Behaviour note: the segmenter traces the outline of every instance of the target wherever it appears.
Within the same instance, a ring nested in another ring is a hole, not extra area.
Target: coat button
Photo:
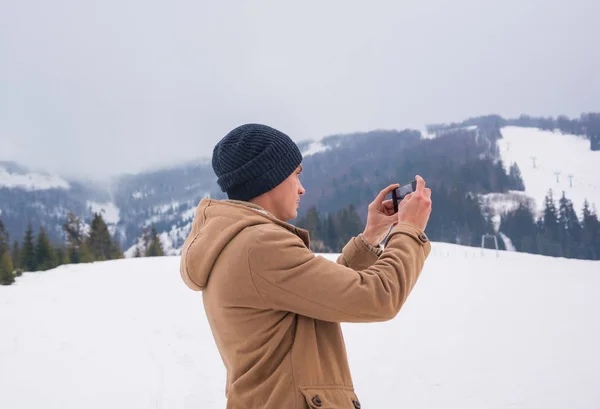
[[[356,409],[360,409],[361,407],[361,405],[359,401],[358,400],[354,400],[352,401],[354,405],[354,406]]]
[[[424,243],[426,243],[428,240],[428,238],[426,234],[424,233],[420,233],[418,237],[419,237],[420,240]]]
[[[312,400],[313,404],[318,407],[322,406],[322,402],[321,400],[318,396],[314,396]]]

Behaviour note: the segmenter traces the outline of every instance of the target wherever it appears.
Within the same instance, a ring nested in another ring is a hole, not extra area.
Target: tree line
[[[351,237],[359,235],[364,229],[364,224],[358,214],[354,205],[350,205],[335,212],[324,214],[320,214],[315,205],[311,206],[303,217],[298,219],[295,225],[305,229],[309,232],[311,241],[310,246],[312,251],[324,253],[339,253]]]
[[[66,222],[62,226],[65,239],[65,243],[52,243],[45,227],[41,226],[38,232],[34,233],[30,222],[27,227],[22,242],[14,240],[11,247],[9,235],[0,218],[0,285],[9,285],[25,272],[32,272],[45,271],[66,264],[75,264],[124,258],[124,254],[117,240],[110,232],[101,214],[95,214],[89,226],[85,225],[80,218],[69,212]],[[144,231],[140,245],[136,250],[135,256],[163,256],[164,252],[156,230],[153,225],[150,231]]]
[[[427,130],[432,133],[460,127],[474,126],[490,129],[492,128],[499,129],[505,126],[514,126],[538,128],[544,130],[551,131],[558,130],[563,133],[581,136],[590,140],[590,149],[593,151],[600,150],[600,113],[591,112],[581,114],[579,118],[569,118],[565,115],[561,115],[557,117],[535,117],[527,115],[522,115],[517,118],[512,118],[506,119],[498,115],[492,115],[470,118],[460,123],[442,124],[432,124],[427,126]]]
[[[584,202],[580,218],[571,200],[567,198],[564,192],[557,202],[554,197],[551,189],[545,197],[544,210],[542,216],[536,217],[533,211],[528,205],[521,203],[513,210],[501,216],[500,230],[510,238],[516,250],[531,253],[559,257],[600,260],[600,223],[596,211],[592,208],[587,200]]]

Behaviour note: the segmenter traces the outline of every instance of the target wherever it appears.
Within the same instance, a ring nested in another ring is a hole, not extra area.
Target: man
[[[228,201],[205,199],[199,203],[191,231],[184,244],[181,259],[181,276],[192,290],[202,291],[206,315],[227,372],[226,390],[227,409],[258,408],[270,409],[333,408],[361,408],[352,383],[340,323],[385,321],[395,317],[414,286],[430,250],[430,244],[424,232],[431,210],[430,191],[422,178],[417,177],[417,190],[400,204],[398,214],[393,214],[392,204],[384,199],[397,185],[392,185],[383,190],[370,205],[364,232],[348,241],[336,263],[314,255],[309,249],[308,232],[287,223],[296,217],[300,198],[305,191],[300,181],[302,156],[296,144],[285,134],[266,125],[248,124],[232,130],[214,148],[212,164],[222,190],[228,193]],[[383,251],[379,245],[389,231],[389,238]]]

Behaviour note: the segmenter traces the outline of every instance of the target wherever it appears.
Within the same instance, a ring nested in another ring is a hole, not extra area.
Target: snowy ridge
[[[560,132],[544,131],[539,129],[509,126],[501,129],[503,138],[497,141],[504,166],[507,170],[513,162],[517,163],[521,172],[525,187],[525,193],[536,201],[533,208],[542,211],[544,206],[544,199],[549,189],[552,189],[554,200],[558,201],[564,191],[566,195],[573,203],[575,209],[580,216],[585,198],[600,211],[600,151],[590,151],[590,141],[575,135],[561,134]],[[559,172],[558,177],[554,172]]]
[[[304,157],[308,156],[331,149],[331,147],[324,145],[323,145],[321,141],[315,141],[310,144],[302,153]]]
[[[70,184],[59,176],[36,172],[29,172],[25,173],[13,172],[0,164],[0,188],[15,188],[24,189],[30,191],[56,189],[70,189]]]
[[[416,286],[399,315],[391,321],[369,324],[342,324],[356,391],[363,407],[390,408],[594,408],[600,400],[597,378],[600,368],[600,321],[595,317],[600,305],[596,289],[600,287],[600,262],[546,257],[521,253],[486,250],[443,243],[432,243],[432,253]],[[34,408],[91,409],[113,407],[116,397],[121,408],[224,408],[226,375],[204,313],[201,295],[184,286],[179,274],[179,256],[120,260],[64,266],[42,273],[26,273],[10,287],[0,287],[0,385],[0,408]],[[335,260],[336,254],[325,254],[326,259]]]

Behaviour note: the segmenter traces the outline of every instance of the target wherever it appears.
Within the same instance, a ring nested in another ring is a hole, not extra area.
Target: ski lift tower
[[[496,257],[498,258],[500,254],[499,251],[498,243],[497,239],[497,235],[493,234],[482,234],[481,245],[481,251],[482,257],[484,254],[485,244],[485,240],[490,238],[493,239],[496,251]]]

